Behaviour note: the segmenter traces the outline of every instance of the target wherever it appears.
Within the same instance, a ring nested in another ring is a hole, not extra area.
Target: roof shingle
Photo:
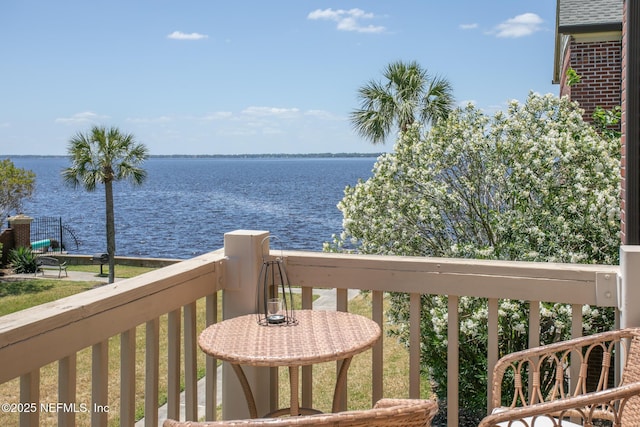
[[[622,24],[623,0],[558,0],[559,4],[559,20],[558,24],[560,28],[564,28],[588,26],[591,27],[601,25]]]

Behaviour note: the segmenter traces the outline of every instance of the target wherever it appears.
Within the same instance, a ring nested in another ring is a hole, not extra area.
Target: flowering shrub
[[[472,105],[457,110],[424,134],[415,126],[399,136],[393,152],[378,158],[371,178],[345,190],[344,199],[337,205],[343,213],[343,233],[325,246],[326,251],[355,250],[362,253],[536,261],[614,264],[618,263],[619,233],[619,141],[615,138],[604,138],[582,120],[581,110],[567,99],[531,93],[525,103],[511,102],[507,110],[489,117]],[[463,297],[460,301],[460,382],[462,407],[483,408],[486,404],[487,300]],[[440,397],[446,397],[447,297],[423,295],[422,348],[423,359]],[[528,305],[522,301],[500,301],[500,354],[527,347]],[[541,308],[542,343],[567,338],[569,333],[570,306],[544,303]],[[392,294],[389,315],[395,327],[394,333],[402,340],[408,340],[408,295]],[[611,325],[611,313],[585,307],[585,334]]]

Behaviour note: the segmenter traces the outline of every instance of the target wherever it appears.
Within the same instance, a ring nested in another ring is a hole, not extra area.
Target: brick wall
[[[9,222],[10,226],[13,230],[14,243],[14,247],[30,247],[30,233],[31,223],[33,220],[33,218],[21,214],[9,218]]]
[[[622,244],[627,244],[626,229],[626,186],[626,125],[626,94],[627,50],[627,14],[626,1],[623,1],[623,19],[622,38],[621,61],[621,103],[622,107],[621,116],[621,127],[622,131],[621,140],[621,224],[621,240]]]
[[[8,257],[9,251],[14,248],[14,240],[13,229],[9,228],[3,230],[0,234],[0,243],[3,245],[2,252],[0,255],[0,266],[6,265],[8,262]]]
[[[30,223],[23,223],[19,224],[13,224],[12,228],[14,232],[14,243],[15,247],[30,247]]]
[[[621,41],[577,41],[572,36],[568,52],[569,60],[569,66],[574,69],[581,78],[581,82],[571,87],[569,91],[570,97],[573,101],[577,101],[585,111],[584,117],[585,121],[592,122],[592,114],[597,106],[608,109],[621,105],[621,75],[622,45]]]

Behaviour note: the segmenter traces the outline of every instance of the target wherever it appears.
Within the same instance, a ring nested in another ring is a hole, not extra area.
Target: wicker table
[[[256,314],[252,314],[229,319],[212,325],[205,329],[199,337],[199,346],[207,354],[230,363],[240,380],[249,408],[250,416],[254,419],[258,416],[254,397],[241,365],[269,367],[289,367],[291,390],[291,407],[273,412],[267,416],[277,416],[287,414],[296,415],[314,413],[319,411],[299,407],[298,394],[299,367],[329,361],[343,360],[338,375],[334,392],[333,413],[338,411],[337,405],[345,389],[346,376],[349,365],[353,356],[372,347],[382,334],[377,323],[362,316],[344,312],[316,310],[303,310],[294,312],[299,324],[292,326],[280,326],[276,325],[258,326]]]

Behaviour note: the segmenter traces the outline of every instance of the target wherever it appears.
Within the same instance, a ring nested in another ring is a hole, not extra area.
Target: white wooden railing
[[[463,296],[489,298],[489,339],[488,370],[496,362],[498,351],[498,299],[516,299],[530,301],[530,331],[539,331],[539,301],[571,303],[574,315],[572,329],[574,335],[580,335],[582,328],[581,308],[583,304],[603,306],[625,306],[618,298],[622,294],[635,299],[634,290],[618,292],[619,277],[637,283],[634,267],[639,264],[636,252],[622,257],[629,267],[605,266],[335,254],[270,250],[262,244],[267,232],[239,231],[226,234],[224,249],[37,307],[0,318],[0,385],[19,377],[14,399],[1,395],[0,425],[38,425],[45,421],[62,425],[83,425],[82,416],[90,416],[91,425],[134,425],[137,405],[144,401],[144,425],[156,427],[160,421],[158,414],[160,384],[167,384],[167,417],[180,418],[180,382],[184,383],[186,419],[197,419],[197,369],[204,367],[206,385],[206,419],[214,419],[216,410],[217,363],[209,358],[200,366],[196,337],[201,328],[216,321],[218,293],[223,290],[223,317],[232,317],[253,311],[256,278],[264,256],[284,256],[290,282],[302,287],[303,308],[311,308],[313,288],[336,288],[336,310],[348,310],[348,289],[370,290],[372,295],[372,319],[383,324],[383,295],[389,291],[410,293],[410,347],[409,398],[420,395],[420,294],[436,294],[449,296],[448,424],[457,426],[458,331],[457,300]],[[223,375],[223,416],[228,419],[248,416],[242,398],[224,399],[233,389],[234,376],[226,371]],[[371,351],[372,379],[372,401],[382,397],[383,369],[382,342]],[[118,336],[121,350],[114,363],[120,370],[119,385],[108,384],[110,341]],[[58,365],[57,383],[53,392],[44,392],[40,377],[40,370],[51,362]],[[311,406],[311,369],[304,369],[302,406]],[[136,356],[136,329],[145,325],[145,354]],[[80,379],[89,370],[91,392],[84,402],[80,396]],[[78,366],[76,354],[88,347],[92,353],[90,366]],[[160,329],[166,324],[168,340],[166,355],[159,352]],[[196,303],[205,303],[206,321],[196,322]],[[109,402],[114,398],[120,401],[120,413],[109,411]],[[144,372],[136,372],[136,357],[145,359]],[[136,392],[136,376],[143,377],[144,392]],[[532,332],[529,345],[536,345],[537,334]],[[637,313],[630,313],[631,323],[637,319]]]

